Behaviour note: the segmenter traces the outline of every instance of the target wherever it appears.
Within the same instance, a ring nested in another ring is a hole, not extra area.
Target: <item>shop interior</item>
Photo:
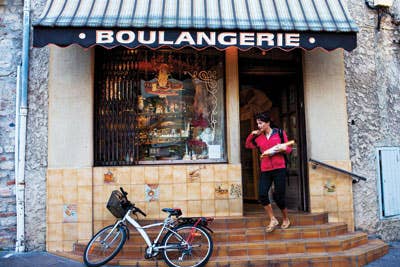
[[[289,140],[294,140],[293,152],[287,157],[288,173],[286,199],[289,209],[296,210],[307,210],[306,183],[306,167],[305,134],[303,104],[303,95],[301,71],[301,53],[297,51],[286,52],[279,50],[262,51],[257,49],[253,49],[248,51],[244,51],[239,54],[240,111],[241,160],[244,209],[254,209],[258,200],[259,159],[259,150],[245,149],[245,140],[252,130],[256,130],[257,126],[254,117],[257,113],[268,111],[271,115],[273,127],[282,128],[287,134]]]

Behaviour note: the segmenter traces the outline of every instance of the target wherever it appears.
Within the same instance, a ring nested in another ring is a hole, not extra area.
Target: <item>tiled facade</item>
[[[120,167],[101,167],[77,169],[49,169],[47,175],[47,251],[70,251],[76,241],[88,241],[93,233],[105,226],[112,223],[116,220],[106,208],[106,204],[112,191],[123,187],[128,193],[128,198],[147,213],[147,218],[160,219],[166,215],[160,210],[165,207],[181,207],[184,216],[242,216],[241,171],[241,164],[207,164],[205,165],[148,166]],[[71,209],[73,214],[69,214]]]
[[[354,231],[354,218],[353,203],[352,180],[348,175],[342,174],[336,171],[333,171],[320,166],[313,168],[313,164],[309,162],[309,177],[310,199],[310,212],[329,212],[329,222],[345,222],[348,226],[348,231]],[[351,170],[351,161],[325,161],[324,163],[349,171]]]

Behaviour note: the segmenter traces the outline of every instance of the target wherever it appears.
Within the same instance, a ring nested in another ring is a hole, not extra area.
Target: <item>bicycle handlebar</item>
[[[145,213],[139,208],[135,207],[135,211],[140,213],[141,214],[145,217],[147,216],[146,213]]]
[[[120,187],[120,190],[124,196],[125,197],[129,194],[125,191],[124,191],[122,187]]]
[[[144,216],[145,217],[147,216],[146,213],[145,213],[139,208],[134,206],[136,205],[132,204],[130,205],[132,205],[134,209],[133,208],[133,212],[138,212]],[[120,189],[120,190],[128,202],[129,203],[130,203],[128,199],[127,198],[128,193],[126,191],[125,192],[121,186]]]

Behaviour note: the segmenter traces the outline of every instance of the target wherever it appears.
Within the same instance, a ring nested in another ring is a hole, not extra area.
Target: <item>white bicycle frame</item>
[[[181,242],[184,242],[184,244],[190,247],[190,245],[186,242],[187,241],[172,229],[173,228],[168,227],[169,223],[174,222],[172,221],[174,220],[169,217],[165,218],[163,222],[145,225],[146,226],[141,226],[137,221],[130,216],[132,210],[129,210],[125,215],[123,219],[122,219],[116,222],[112,230],[111,230],[109,234],[111,234],[115,228],[125,221],[128,221],[140,234],[146,243],[150,251],[146,251],[149,253],[152,253],[154,249],[157,250],[161,249],[165,249],[168,247],[164,246],[156,246],[157,243],[161,236],[164,231],[165,230],[169,231],[173,233],[179,238]],[[153,227],[157,227],[158,226],[163,226],[157,236],[153,241],[153,244],[151,241],[145,229],[148,229]],[[109,238],[107,236],[105,239]]]

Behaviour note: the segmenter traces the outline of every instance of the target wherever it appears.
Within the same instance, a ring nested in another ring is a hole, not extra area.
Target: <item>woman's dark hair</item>
[[[257,120],[257,119],[261,121],[266,122],[266,123],[271,121],[271,120],[270,116],[268,112],[261,112],[263,113],[259,113],[255,115],[255,119]]]

